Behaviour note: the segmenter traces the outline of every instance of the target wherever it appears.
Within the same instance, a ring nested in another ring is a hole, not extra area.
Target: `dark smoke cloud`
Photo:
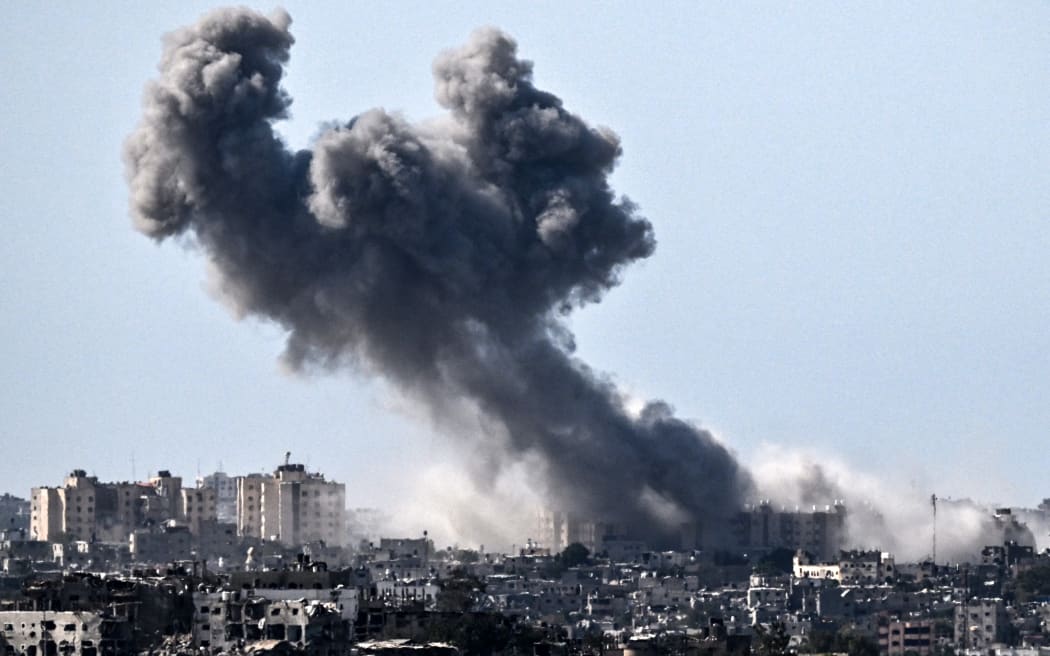
[[[539,455],[553,494],[566,509],[618,522],[650,536],[665,533],[670,520],[710,520],[738,508],[751,478],[710,434],[674,417],[659,401],[632,416],[616,387],[572,356],[573,343],[561,319],[572,309],[597,300],[618,281],[622,267],[654,252],[653,229],[628,200],[615,198],[607,179],[621,151],[617,136],[568,112],[557,97],[532,85],[532,63],[517,57],[515,41],[495,29],[478,30],[464,47],[441,54],[434,64],[437,100],[449,114],[422,126],[375,108],[321,134],[311,151],[290,152],[274,132],[273,122],[287,117],[291,100],[279,85],[292,42],[287,14],[266,16],[240,9],[216,11],[167,37],[159,78],[147,87],[143,121],[125,145],[132,212],[137,229],[157,240],[181,235],[205,253],[220,275],[222,292],[240,312],[269,318],[288,331],[285,359],[292,365],[350,366],[381,375],[439,411],[465,399],[505,435],[484,442],[503,456]]]

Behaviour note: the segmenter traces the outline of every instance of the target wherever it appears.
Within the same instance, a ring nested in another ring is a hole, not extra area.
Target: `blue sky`
[[[665,398],[684,415],[714,430],[748,462],[768,444],[835,456],[859,470],[940,494],[1030,505],[1049,495],[1050,303],[1050,75],[1050,5],[1043,3],[664,3],[660,9],[612,3],[287,3],[297,41],[286,78],[294,116],[280,128],[292,146],[305,147],[323,121],[342,120],[379,105],[417,119],[435,115],[429,64],[441,49],[461,44],[474,27],[491,24],[510,32],[535,65],[537,85],[561,96],[569,109],[620,134],[625,152],[613,182],[654,222],[659,245],[653,258],[626,271],[622,286],[571,319],[581,356],[639,396]],[[281,332],[256,320],[236,320],[208,294],[203,259],[171,242],[158,247],[130,228],[120,151],[138,119],[143,84],[155,74],[163,32],[195,20],[207,3],[10,6],[0,27],[0,210],[6,229],[0,248],[4,284],[0,293],[0,488],[27,496],[30,485],[55,484],[74,466],[117,480],[167,467],[188,477],[222,463],[232,473],[270,469],[291,449],[294,458],[347,482],[351,505],[373,505],[403,493],[429,463],[455,461],[460,443],[435,434],[383,386],[352,373],[298,379],[280,371]]]

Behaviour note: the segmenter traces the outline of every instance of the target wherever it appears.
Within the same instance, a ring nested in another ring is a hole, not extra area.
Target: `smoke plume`
[[[168,36],[158,78],[146,88],[143,121],[127,142],[125,152],[135,227],[155,240],[181,236],[204,253],[219,274],[221,293],[238,312],[271,319],[288,331],[284,359],[292,366],[350,367],[385,378],[438,414],[467,401],[490,429],[485,444],[496,462],[538,459],[551,495],[563,508],[623,524],[651,537],[665,535],[677,520],[713,520],[738,508],[751,486],[749,475],[713,436],[675,417],[667,405],[655,401],[636,414],[628,412],[615,385],[573,357],[573,339],[562,320],[571,310],[596,301],[618,282],[623,267],[654,252],[653,228],[626,198],[616,198],[607,180],[621,151],[617,136],[567,111],[557,97],[532,85],[532,63],[518,57],[515,41],[493,28],[476,31],[465,46],[441,54],[434,63],[435,96],[447,114],[421,125],[378,109],[366,111],[318,136],[311,150],[291,152],[274,131],[274,122],[287,118],[291,100],[280,85],[292,41],[287,14],[266,15],[226,8]]]
[[[752,470],[758,491],[790,510],[793,506],[805,511],[844,500],[847,511],[844,548],[877,549],[892,552],[900,562],[915,562],[931,559],[934,551],[934,519],[930,493],[904,483],[860,472],[826,453],[814,454],[767,445],[759,453]],[[936,532],[937,563],[979,561],[982,548],[1012,540],[1021,544],[1044,548],[1046,515],[1037,511],[1016,511],[1010,516],[996,516],[996,507],[965,499],[961,500],[939,499],[937,503]]]

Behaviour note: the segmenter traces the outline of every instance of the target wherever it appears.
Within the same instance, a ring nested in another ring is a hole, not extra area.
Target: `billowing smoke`
[[[570,310],[595,301],[617,283],[623,267],[654,252],[653,230],[628,200],[614,196],[607,179],[621,151],[617,137],[567,111],[557,97],[533,86],[531,62],[518,58],[514,40],[494,29],[479,30],[464,47],[441,54],[434,63],[435,97],[448,114],[422,125],[374,108],[322,133],[309,151],[290,152],[274,130],[274,122],[288,117],[290,100],[280,83],[292,42],[289,16],[220,9],[168,36],[158,79],[147,87],[143,120],[125,147],[133,214],[137,229],[157,240],[178,236],[202,250],[218,273],[221,293],[237,311],[278,322],[288,333],[284,357],[291,366],[351,367],[386,379],[439,414],[467,402],[481,418],[494,463],[537,459],[552,496],[565,509],[626,525],[650,537],[667,535],[678,520],[715,520],[739,507],[751,485],[749,476],[713,436],[675,417],[660,401],[631,414],[614,384],[572,356],[573,340],[562,319]]]
[[[820,509],[837,501],[846,502],[846,533],[843,546],[847,548],[878,549],[891,552],[902,562],[916,562],[931,558],[934,548],[934,518],[930,492],[857,471],[826,453],[814,454],[767,445],[759,455],[752,469],[758,490],[776,503],[802,510]],[[937,504],[936,545],[938,562],[973,562],[979,559],[981,548],[1010,540],[1044,549],[1046,514],[1035,511],[1018,511],[997,515],[995,507],[969,500],[940,499]]]

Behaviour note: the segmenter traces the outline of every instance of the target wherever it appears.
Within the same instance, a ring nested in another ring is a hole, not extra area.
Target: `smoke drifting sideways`
[[[893,553],[899,562],[917,562],[932,558],[934,550],[934,520],[930,493],[909,485],[857,471],[826,453],[808,453],[767,444],[756,456],[751,470],[759,493],[786,507],[795,506],[804,511],[815,507],[819,509],[838,500],[846,502],[845,546],[849,548],[878,549]],[[996,507],[966,499],[938,499],[936,511],[936,562],[974,562],[979,560],[982,548],[1011,540],[1040,550],[1050,547],[1047,537],[1050,526],[1045,513],[1014,508],[1009,518],[995,517]]]
[[[617,137],[607,129],[592,127],[532,83],[532,63],[518,57],[515,41],[494,28],[476,31],[464,46],[441,54],[434,63],[435,97],[447,114],[421,125],[376,108],[322,132],[310,150],[290,152],[274,130],[274,122],[287,118],[291,101],[280,83],[293,41],[285,12],[266,16],[244,9],[221,9],[167,36],[158,79],[147,85],[142,123],[127,141],[125,154],[135,226],[157,241],[175,237],[203,251],[218,274],[221,293],[237,313],[271,319],[288,332],[283,358],[292,368],[350,368],[383,378],[439,416],[468,402],[489,432],[483,443],[495,462],[517,462],[526,457],[541,462],[548,495],[564,509],[620,524],[649,539],[670,537],[681,521],[718,522],[739,508],[752,488],[750,475],[713,436],[674,416],[666,403],[654,402],[632,414],[616,386],[572,355],[574,344],[563,319],[574,309],[596,301],[619,282],[623,267],[652,254],[655,244],[652,227],[629,200],[615,196],[607,180],[622,150]]]

